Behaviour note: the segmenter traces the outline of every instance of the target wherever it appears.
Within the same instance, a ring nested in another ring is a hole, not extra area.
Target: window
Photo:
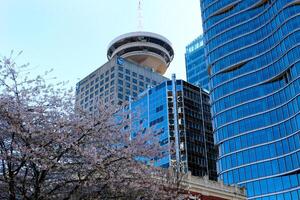
[[[123,78],[123,74],[122,73],[118,73],[118,77],[121,78]]]
[[[139,79],[144,80],[144,76],[143,75],[139,75]]]
[[[163,105],[160,105],[162,106],[158,106],[156,109],[156,112],[159,112],[163,110]]]
[[[118,94],[118,98],[123,99],[123,95],[119,93]]]
[[[109,73],[108,69],[105,73],[106,77]]]
[[[133,72],[132,71],[132,76],[135,77],[137,77],[137,73]]]
[[[118,82],[119,85],[123,85],[123,81],[119,79]]]
[[[125,79],[128,81],[130,81],[130,77],[129,76],[125,76]]]
[[[114,71],[114,67],[112,67],[111,70],[112,73]]]
[[[150,83],[150,79],[148,78],[146,78],[146,82],[149,83]]]
[[[118,66],[119,71],[123,71],[125,69],[121,66]]]
[[[132,81],[133,83],[137,84],[137,80],[133,78]]]
[[[130,70],[126,69],[125,72],[126,74],[130,74]]]
[[[123,87],[119,86],[118,89],[119,92],[123,92]]]
[[[144,85],[145,84],[141,81],[139,81],[139,85],[143,87]]]

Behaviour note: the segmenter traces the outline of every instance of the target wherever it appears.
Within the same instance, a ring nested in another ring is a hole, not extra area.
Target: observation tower
[[[133,32],[121,35],[116,38],[109,44],[107,52],[107,57],[110,61],[113,57],[118,56],[134,62],[140,65],[151,68],[154,71],[162,75],[165,73],[174,56],[174,52],[170,41],[164,37],[158,34],[150,32],[144,32],[138,31],[140,32]]]

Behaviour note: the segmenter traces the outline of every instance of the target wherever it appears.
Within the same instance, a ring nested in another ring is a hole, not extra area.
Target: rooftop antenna
[[[142,0],[138,0],[138,25],[137,29],[140,31],[142,31],[143,27],[143,23],[142,8]]]

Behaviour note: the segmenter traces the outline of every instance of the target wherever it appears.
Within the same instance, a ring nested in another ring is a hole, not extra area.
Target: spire
[[[143,28],[143,23],[142,8],[142,0],[138,0],[138,24],[137,28],[140,32]]]

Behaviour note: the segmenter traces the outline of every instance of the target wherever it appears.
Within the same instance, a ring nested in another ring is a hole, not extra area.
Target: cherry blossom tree
[[[28,65],[17,66],[13,55],[2,58],[0,62],[0,199],[94,199],[174,199],[180,192],[179,177],[171,175],[169,171],[151,166],[151,159],[160,156],[162,150],[159,143],[154,141],[150,131],[144,134],[139,133],[133,140],[130,136],[129,122],[118,107],[99,105],[98,110],[99,115],[92,115],[80,109],[74,105],[74,91],[65,89],[66,83],[48,84],[45,79],[50,76],[47,71],[43,76],[32,77],[28,71]],[[149,162],[145,164],[136,158],[146,158]],[[150,137],[153,142],[148,142]]]

